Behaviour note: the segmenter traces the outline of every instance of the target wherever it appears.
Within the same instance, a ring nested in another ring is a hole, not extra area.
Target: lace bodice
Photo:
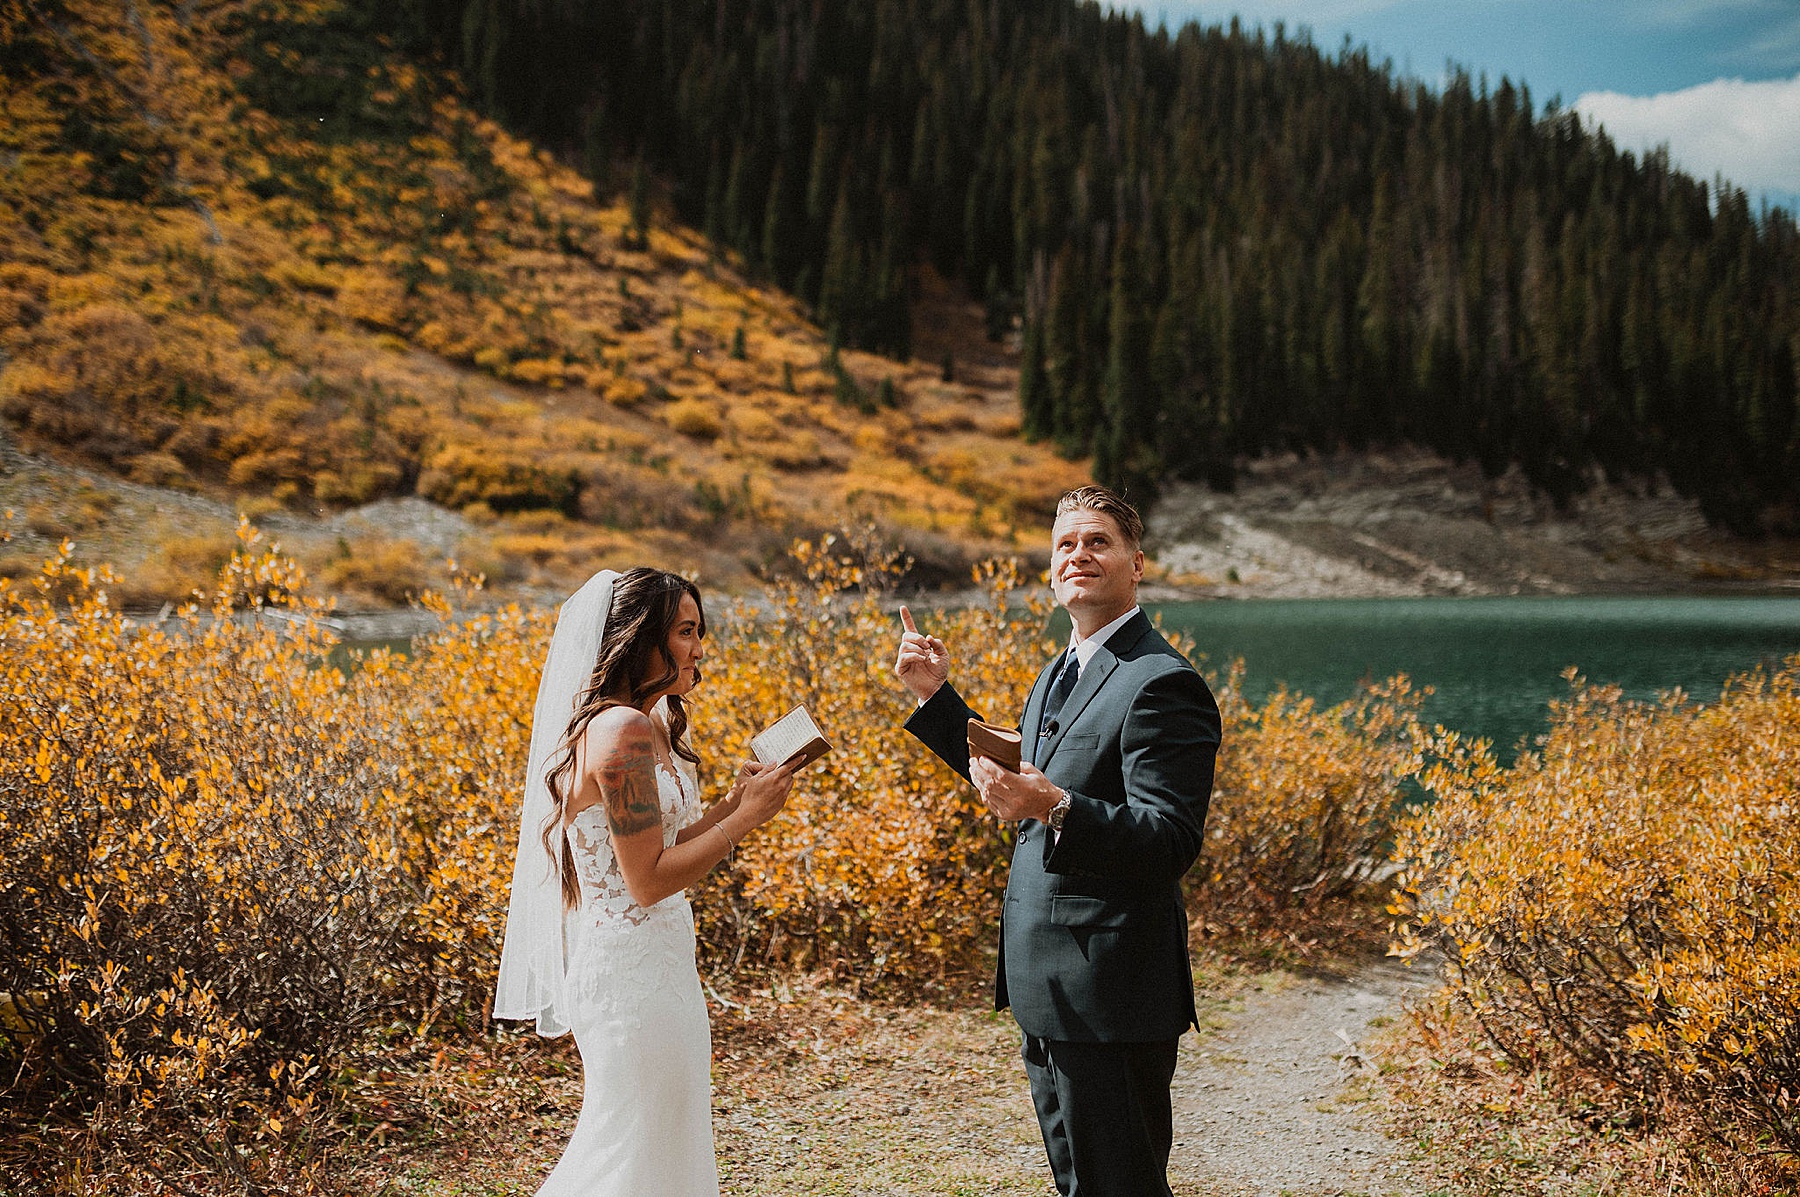
[[[582,899],[580,911],[582,921],[597,924],[615,923],[642,924],[656,912],[686,906],[685,892],[679,892],[646,909],[632,899],[617,860],[603,803],[595,803],[578,812],[565,830],[575,863]],[[697,789],[684,773],[658,764],[655,769],[661,810],[664,847],[672,846],[679,832],[700,818],[701,810]]]

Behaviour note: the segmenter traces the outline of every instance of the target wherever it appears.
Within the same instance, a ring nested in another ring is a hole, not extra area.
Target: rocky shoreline
[[[1477,468],[1416,450],[1306,458],[1274,457],[1245,464],[1234,492],[1172,484],[1148,514],[1145,546],[1150,558],[1143,595],[1151,603],[1221,598],[1383,598],[1536,594],[1800,594],[1800,540],[1740,539],[1708,526],[1696,504],[1667,487],[1634,489],[1600,480],[1560,511],[1515,472],[1486,480]],[[133,566],[157,536],[206,528],[223,537],[237,520],[233,505],[218,498],[133,483],[21,451],[0,430],[0,508],[14,508],[12,556],[21,560],[54,550],[54,536],[33,531],[27,512],[49,512],[51,524],[77,521],[71,510],[99,503],[99,521],[75,534],[90,558]],[[431,560],[453,555],[479,532],[466,518],[413,496],[315,516],[282,510],[266,510],[258,519],[267,537],[292,549],[315,550],[361,536],[413,541]],[[335,613],[334,630],[354,640],[401,639],[436,622],[425,613],[348,596]],[[492,599],[554,604],[562,593],[513,584]],[[916,597],[933,606],[979,601],[977,592],[926,591]],[[1028,577],[1047,567],[1045,552],[1025,562]]]
[[[1276,457],[1249,463],[1231,494],[1178,483],[1167,490],[1149,516],[1145,545],[1153,561],[1145,596],[1160,601],[1202,598],[1348,598],[1511,595],[1747,593],[1800,595],[1800,541],[1739,539],[1708,526],[1695,503],[1664,487],[1635,489],[1598,479],[1561,511],[1515,472],[1487,480],[1473,464],[1459,465],[1425,452],[1404,451],[1310,458]]]

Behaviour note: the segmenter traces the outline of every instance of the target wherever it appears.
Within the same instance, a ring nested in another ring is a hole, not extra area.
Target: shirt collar
[[[1085,639],[1078,639],[1075,629],[1071,629],[1070,646],[1076,653],[1080,669],[1084,669],[1091,659],[1114,633],[1141,610],[1141,606],[1135,605],[1126,612],[1100,629],[1093,635]]]

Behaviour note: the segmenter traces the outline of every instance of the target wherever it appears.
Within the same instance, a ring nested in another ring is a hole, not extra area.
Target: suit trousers
[[[1166,1173],[1173,1140],[1171,1089],[1179,1039],[1140,1043],[1096,1043],[1050,1040],[1025,1034],[1022,1053],[1047,1154],[1062,1197],[1172,1197]]]

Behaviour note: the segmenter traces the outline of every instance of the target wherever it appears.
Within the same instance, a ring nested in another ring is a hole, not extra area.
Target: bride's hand
[[[796,762],[792,760],[776,766],[767,766],[747,761],[741,768],[732,792],[739,798],[739,810],[759,826],[774,817],[784,806],[792,786]]]

